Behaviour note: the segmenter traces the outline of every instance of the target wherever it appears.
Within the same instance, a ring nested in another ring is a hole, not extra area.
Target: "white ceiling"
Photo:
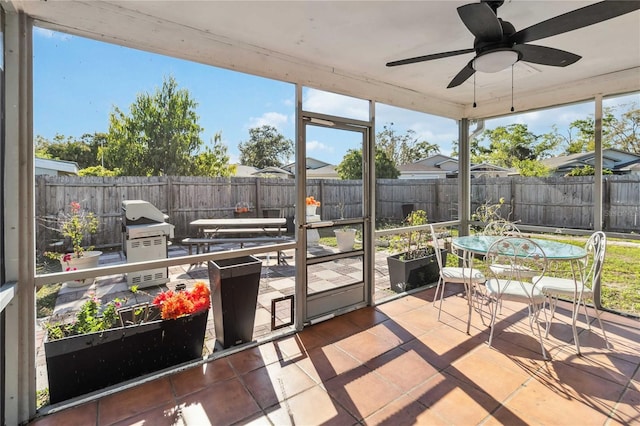
[[[304,1],[290,2],[260,1],[171,1],[56,0],[40,1],[5,0],[15,10],[23,10],[36,19],[36,25],[208,64],[458,119],[508,114],[511,106],[511,69],[492,74],[476,73],[476,108],[472,107],[474,92],[473,76],[459,87],[447,89],[448,83],[474,55],[470,54],[392,68],[385,67],[386,62],[405,58],[473,47],[473,37],[459,18],[456,8],[473,1]],[[640,91],[640,10],[594,25],[533,43],[558,48],[583,56],[578,62],[564,69],[520,62],[514,66],[514,105],[517,112],[588,99],[600,94],[609,95]],[[508,0],[498,9],[498,16],[514,25],[517,30],[595,2],[587,1],[542,1]]]

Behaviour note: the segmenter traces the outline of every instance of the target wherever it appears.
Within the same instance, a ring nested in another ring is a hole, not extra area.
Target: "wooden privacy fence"
[[[291,179],[259,178],[151,177],[75,177],[36,176],[36,236],[39,250],[46,250],[48,245],[60,237],[42,225],[42,219],[55,217],[59,211],[68,209],[70,202],[77,201],[86,209],[95,213],[100,218],[100,230],[89,242],[99,248],[122,244],[121,203],[125,200],[141,199],[149,202],[169,216],[168,222],[175,224],[175,238],[193,235],[189,223],[195,219],[233,217],[236,204],[246,202],[254,213],[261,216],[264,209],[280,209],[282,216],[292,219],[295,208],[295,182]],[[485,202],[493,204],[504,198],[501,215],[522,224],[564,228],[593,229],[593,177],[560,177],[542,178],[510,177],[473,179],[471,189],[472,211]],[[457,219],[458,179],[435,179],[417,180],[381,179],[376,181],[376,219],[403,220],[403,205],[412,204],[414,209],[426,210],[430,222]],[[640,228],[640,176],[605,176],[603,185],[604,229],[619,232],[638,232]],[[323,220],[362,216],[362,181],[313,179],[307,181],[306,195],[312,195],[323,204],[318,210]]]

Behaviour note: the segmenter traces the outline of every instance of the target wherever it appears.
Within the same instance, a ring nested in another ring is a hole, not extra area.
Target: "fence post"
[[[320,179],[320,189],[319,187],[320,198],[322,202],[320,206],[320,214],[323,219],[325,215],[323,213],[325,205],[326,207],[325,198],[325,184],[324,179]]]
[[[261,189],[261,179],[263,178],[256,177],[255,184],[255,191],[256,205],[255,207],[256,217],[261,217],[261,213],[258,212],[262,212],[262,201],[260,197]]]
[[[611,182],[607,177],[603,177],[604,182],[602,195],[603,199],[603,219],[602,230],[608,230],[611,225]],[[594,225],[594,229],[598,229]],[[594,207],[595,205],[595,199],[594,201]],[[596,193],[594,190],[594,194]]]
[[[515,211],[516,205],[515,201],[516,191],[516,187],[513,177],[510,181],[510,212],[509,212],[512,217],[508,217],[507,219],[514,222],[517,222]]]
[[[173,204],[174,204],[171,196],[172,192],[172,188],[173,184],[171,176],[165,176],[163,177],[167,179],[165,198],[166,196],[167,204],[167,215],[171,218],[173,217],[174,213],[174,208]]]

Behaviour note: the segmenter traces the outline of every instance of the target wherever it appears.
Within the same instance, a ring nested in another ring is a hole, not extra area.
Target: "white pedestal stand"
[[[319,234],[317,229],[311,229],[307,230],[307,244],[310,245],[317,245],[320,239]],[[320,220],[320,215],[313,214],[315,215],[307,215],[306,218],[306,222],[308,223],[319,222]]]

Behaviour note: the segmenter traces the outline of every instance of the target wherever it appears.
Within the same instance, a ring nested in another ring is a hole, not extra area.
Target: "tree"
[[[200,134],[202,130],[198,123],[199,118],[195,112],[197,104],[186,89],[178,89],[177,81],[172,77],[164,79],[162,89],[156,89],[155,93],[139,93],[130,108],[130,113],[126,114],[117,107],[110,113],[107,145],[104,150],[105,160],[121,169],[124,175],[152,176],[157,175],[190,175],[193,168],[191,157],[202,145]]]
[[[527,124],[512,124],[507,126],[501,126],[494,129],[485,130],[478,141],[472,141],[471,148],[471,162],[476,163],[488,163],[508,168],[513,168],[527,175],[538,172],[547,175],[549,170],[532,164],[537,161],[549,157],[558,144],[558,140],[548,135],[537,136],[528,130]]]
[[[250,139],[247,141],[239,143],[240,159],[241,164],[262,169],[266,167],[281,167],[287,163],[294,153],[294,143],[279,133],[275,127],[268,125],[263,126],[249,129]]]
[[[610,132],[611,146],[632,153],[640,154],[640,108],[636,102],[629,105],[620,105],[619,108],[626,107],[628,110],[621,114],[619,119],[613,120],[610,124]]]
[[[80,169],[100,164],[97,161],[100,139],[105,134],[101,133],[96,133],[92,134],[83,134],[79,140],[71,136],[65,136],[57,133],[51,141],[39,135],[35,139],[35,151],[37,157],[77,162]]]
[[[410,129],[403,135],[398,135],[393,127],[393,122],[388,125],[384,125],[382,130],[376,136],[376,150],[385,152],[386,156],[397,166],[418,161],[439,152],[439,145],[430,143],[425,140],[421,140],[416,136],[416,132]]]
[[[230,158],[227,152],[227,146],[222,143],[221,133],[219,132],[214,135],[211,148],[205,147],[204,152],[199,153],[193,160],[193,174],[200,176],[213,176],[228,177],[236,174],[237,166],[229,164]]]
[[[101,166],[92,166],[79,170],[78,175],[81,176],[97,176],[108,177],[119,176],[122,172],[118,169],[112,170],[105,168]]]
[[[602,126],[602,148],[615,148],[634,153],[640,153],[640,110],[635,102],[611,107],[605,107],[603,111]],[[566,136],[560,135],[555,126],[553,132],[564,144],[564,153],[570,154],[594,151],[595,147],[595,117],[591,115],[586,118],[573,121],[569,126]],[[626,109],[622,114],[617,114],[620,109]]]
[[[535,160],[519,160],[515,165],[515,167],[518,171],[521,176],[540,177],[544,177],[552,175],[552,170],[541,163]]]
[[[582,167],[579,166],[574,168],[564,176],[595,176],[595,168],[590,165],[586,165]],[[602,172],[603,175],[611,175],[614,173],[609,169],[603,169]]]
[[[336,169],[341,179],[362,179],[362,149],[350,149]],[[376,151],[375,160],[376,178],[380,179],[384,178],[395,179],[401,174],[384,151]]]

